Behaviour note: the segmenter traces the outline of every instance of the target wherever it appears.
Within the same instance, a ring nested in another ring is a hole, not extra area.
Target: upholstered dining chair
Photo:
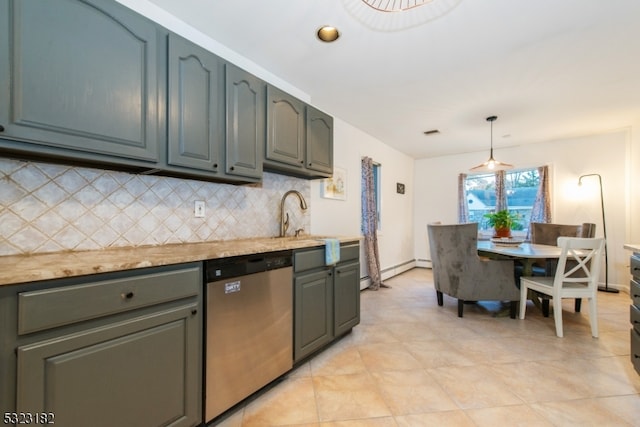
[[[592,223],[584,223],[577,225],[549,223],[534,223],[530,224],[531,236],[531,243],[556,246],[558,237],[577,237],[590,238],[595,237],[595,233],[596,225]],[[533,276],[554,276],[557,264],[557,259],[551,259],[542,261],[537,264],[533,264]],[[549,317],[549,298],[542,298],[541,304],[544,317]],[[575,298],[575,311],[580,313],[581,307],[581,298]]]
[[[514,269],[514,262],[510,260],[490,260],[482,259],[478,256],[477,249],[478,230],[476,222],[466,224],[427,224],[434,281],[439,306],[443,306],[443,293],[458,299],[458,317],[463,317],[463,309],[465,301],[497,300],[511,302],[510,311],[511,318],[515,318],[517,305],[520,295],[515,282]]]
[[[548,295],[553,299],[553,304],[556,333],[557,337],[563,337],[562,310],[562,299],[569,298],[587,298],[589,302],[589,314],[592,336],[598,338],[597,309],[597,285],[600,267],[600,257],[604,247],[604,238],[559,237],[557,242],[562,251],[553,277],[543,276],[524,276],[520,278],[520,319],[525,319],[527,294],[529,290]]]

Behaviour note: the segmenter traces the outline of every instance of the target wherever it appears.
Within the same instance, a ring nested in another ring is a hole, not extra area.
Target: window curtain
[[[507,196],[505,188],[505,181],[506,171],[503,170],[495,172],[496,200],[495,212],[497,212],[508,209],[507,200]]]
[[[458,223],[463,224],[469,222],[469,212],[467,200],[466,186],[466,182],[467,174],[460,173],[458,179]]]
[[[377,236],[377,218],[375,192],[375,186],[373,172],[373,160],[368,157],[363,157],[362,162],[362,230],[364,235],[365,255],[368,272],[371,282],[368,288],[372,290],[377,290],[381,287],[387,287],[382,283],[381,276]]]
[[[549,183],[549,175],[548,166],[543,166],[538,168],[538,170],[540,181],[538,189],[531,213],[530,222],[547,223],[551,223],[551,217]]]

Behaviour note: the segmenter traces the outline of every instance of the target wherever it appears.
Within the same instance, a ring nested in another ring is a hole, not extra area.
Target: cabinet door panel
[[[34,0],[11,1],[10,8],[13,21],[11,39],[10,76],[0,76],[9,85],[9,97],[4,99],[0,119],[8,137],[38,144],[70,148],[87,152],[120,156],[153,161],[157,161],[157,78],[156,74],[157,36],[155,25],[114,2],[103,2],[60,0],[49,2]]]
[[[226,174],[258,179],[262,177],[262,153],[264,149],[266,132],[265,125],[265,112],[266,94],[265,83],[248,73],[230,64],[226,64],[226,115],[227,119],[226,128]]]
[[[329,269],[318,272],[295,277],[295,328],[294,361],[298,361],[333,340],[333,293],[332,288],[333,280]]]
[[[330,177],[333,172],[333,118],[330,116],[308,105],[307,110],[307,139],[306,162],[306,167],[311,170],[323,173]]]
[[[196,424],[200,420],[196,391],[199,386],[197,318],[191,311],[198,307],[196,303],[104,327],[97,328],[18,348],[17,411],[43,411],[56,413],[55,423],[66,426],[99,426],[109,427],[118,425],[155,426],[161,425],[184,426]]]
[[[171,33],[169,37],[169,73],[168,158],[168,164],[195,168],[214,172],[219,168],[219,149],[224,139],[222,117],[223,88],[221,85],[223,81],[221,60],[211,53]]]
[[[335,303],[334,307],[334,328],[336,337],[347,331],[360,323],[360,308],[359,263],[353,263],[349,264],[336,266],[335,270],[334,285],[334,299]]]
[[[301,169],[304,165],[305,121],[304,115],[305,107],[302,102],[274,87],[268,85],[267,92],[267,132],[266,159],[284,163]]]

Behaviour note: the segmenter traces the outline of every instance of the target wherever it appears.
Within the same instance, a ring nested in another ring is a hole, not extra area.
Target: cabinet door
[[[333,338],[333,279],[331,270],[325,270],[317,272],[301,275],[295,278],[294,296],[295,300],[294,311],[294,361],[298,361],[330,342]]]
[[[326,114],[310,106],[307,106],[307,136],[306,159],[306,167],[312,171],[320,172],[319,176],[331,176],[333,172],[333,118]]]
[[[359,263],[352,263],[348,264],[340,264],[336,266],[334,280],[334,334],[338,336],[348,331],[360,323],[360,295],[359,276],[360,272]]]
[[[266,159],[282,163],[297,168],[303,168],[304,164],[305,132],[305,106],[303,102],[272,86],[267,86],[267,128]]]
[[[157,54],[158,46],[156,25],[115,2],[92,0],[16,0],[3,2],[2,6],[9,15],[0,25],[2,44],[0,50],[0,123],[4,128],[3,137],[29,144],[29,152],[51,153],[51,147],[72,149],[55,153],[68,157],[94,159],[96,154],[154,162],[158,159],[157,132]]]
[[[199,318],[196,302],[121,322],[19,347],[17,351],[17,412],[49,412],[55,414],[55,424],[71,427],[154,426],[192,426],[201,422],[199,391],[201,387],[200,362]]]
[[[220,148],[224,137],[222,112],[224,99],[223,74],[223,63],[218,57],[202,48],[174,34],[170,34],[168,40],[168,73],[168,95],[169,99],[168,126],[168,164],[193,168],[214,172],[218,171]]]
[[[230,175],[252,178],[256,181],[261,179],[262,173],[262,162],[266,131],[265,124],[266,84],[256,77],[230,64],[226,64],[225,70],[226,78],[226,139],[225,143],[226,153],[226,173]]]

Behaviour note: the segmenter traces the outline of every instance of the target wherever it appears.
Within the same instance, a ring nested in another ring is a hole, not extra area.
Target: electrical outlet
[[[205,217],[206,209],[205,202],[203,201],[195,201],[194,204],[194,217],[200,218],[204,218]]]

